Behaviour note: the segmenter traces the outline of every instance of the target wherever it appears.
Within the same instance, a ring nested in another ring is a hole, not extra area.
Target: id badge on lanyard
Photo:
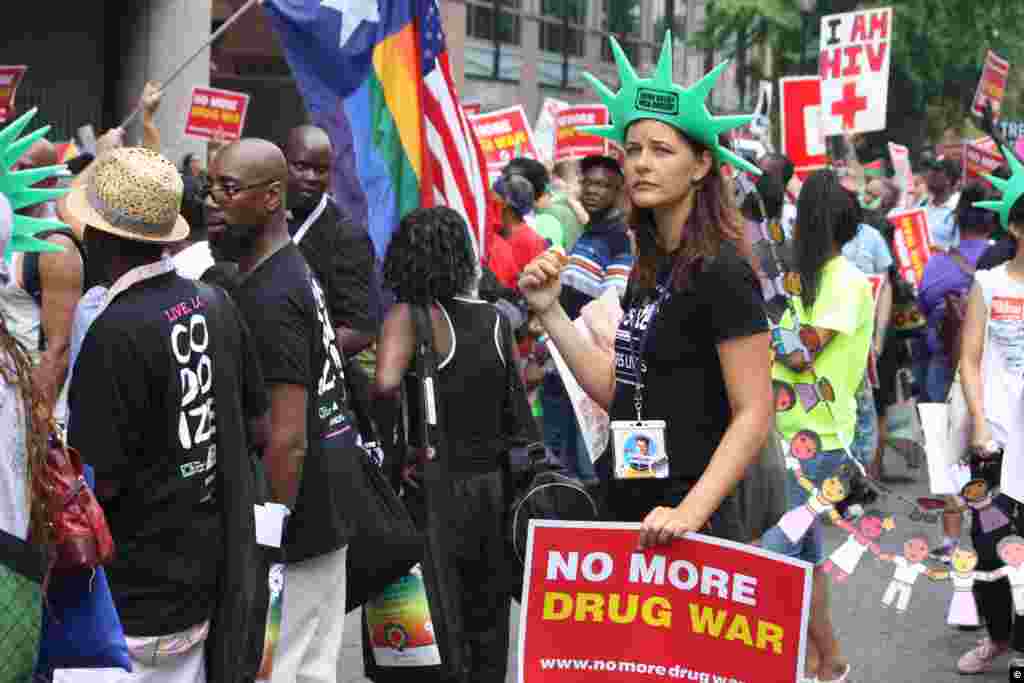
[[[668,453],[665,440],[666,421],[662,420],[644,420],[644,393],[647,371],[647,367],[642,357],[659,310],[668,296],[668,289],[655,303],[638,347],[635,336],[631,331],[631,352],[636,370],[636,381],[634,394],[635,420],[615,420],[609,425],[613,436],[614,476],[616,480],[647,479],[667,479],[670,473]]]

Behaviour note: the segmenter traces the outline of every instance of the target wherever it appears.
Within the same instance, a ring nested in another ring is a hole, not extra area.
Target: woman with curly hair
[[[504,580],[508,562],[503,541],[505,504],[503,466],[509,439],[539,439],[517,368],[510,323],[494,306],[471,295],[477,278],[477,264],[466,223],[455,211],[442,207],[415,210],[403,219],[388,248],[383,269],[385,280],[397,299],[385,321],[378,342],[376,388],[378,396],[395,396],[412,365],[416,338],[412,307],[428,307],[437,361],[436,402],[443,407],[440,426],[444,434],[450,499],[447,536],[455,540],[454,557],[438,558],[453,563],[458,582],[470,681],[503,681],[506,674],[510,604]]]

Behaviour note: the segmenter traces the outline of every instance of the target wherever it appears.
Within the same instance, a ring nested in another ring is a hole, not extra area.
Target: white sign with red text
[[[822,20],[819,60],[819,74],[821,78],[822,116],[823,133],[826,137],[846,133],[878,131],[886,129],[887,101],[891,60],[893,8],[872,8],[859,11],[825,16]]]

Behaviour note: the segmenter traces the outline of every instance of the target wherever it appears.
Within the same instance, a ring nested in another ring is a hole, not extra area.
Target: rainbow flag
[[[400,219],[415,207],[445,204],[461,212],[470,226],[478,253],[482,253],[486,202],[483,158],[453,84],[436,0],[266,0],[263,4],[278,34],[312,121],[327,131],[335,149],[332,190],[335,200],[357,223],[365,225],[381,258]]]

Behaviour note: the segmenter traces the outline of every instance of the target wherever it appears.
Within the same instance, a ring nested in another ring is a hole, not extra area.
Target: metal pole
[[[252,7],[258,4],[262,4],[263,0],[249,0],[230,17],[187,59],[169,76],[161,82],[161,92],[191,64],[199,55],[222,35],[233,24]],[[140,101],[119,127],[123,129],[128,126],[141,111],[141,103]]]
[[[562,43],[563,52],[562,69],[562,90],[568,89],[569,73],[569,4],[571,0],[563,0],[562,6],[563,12],[563,19],[562,26],[563,30]]]
[[[801,54],[800,69],[801,73],[805,69],[807,60],[806,54],[807,48],[807,35],[809,20],[809,12],[801,12]]]

